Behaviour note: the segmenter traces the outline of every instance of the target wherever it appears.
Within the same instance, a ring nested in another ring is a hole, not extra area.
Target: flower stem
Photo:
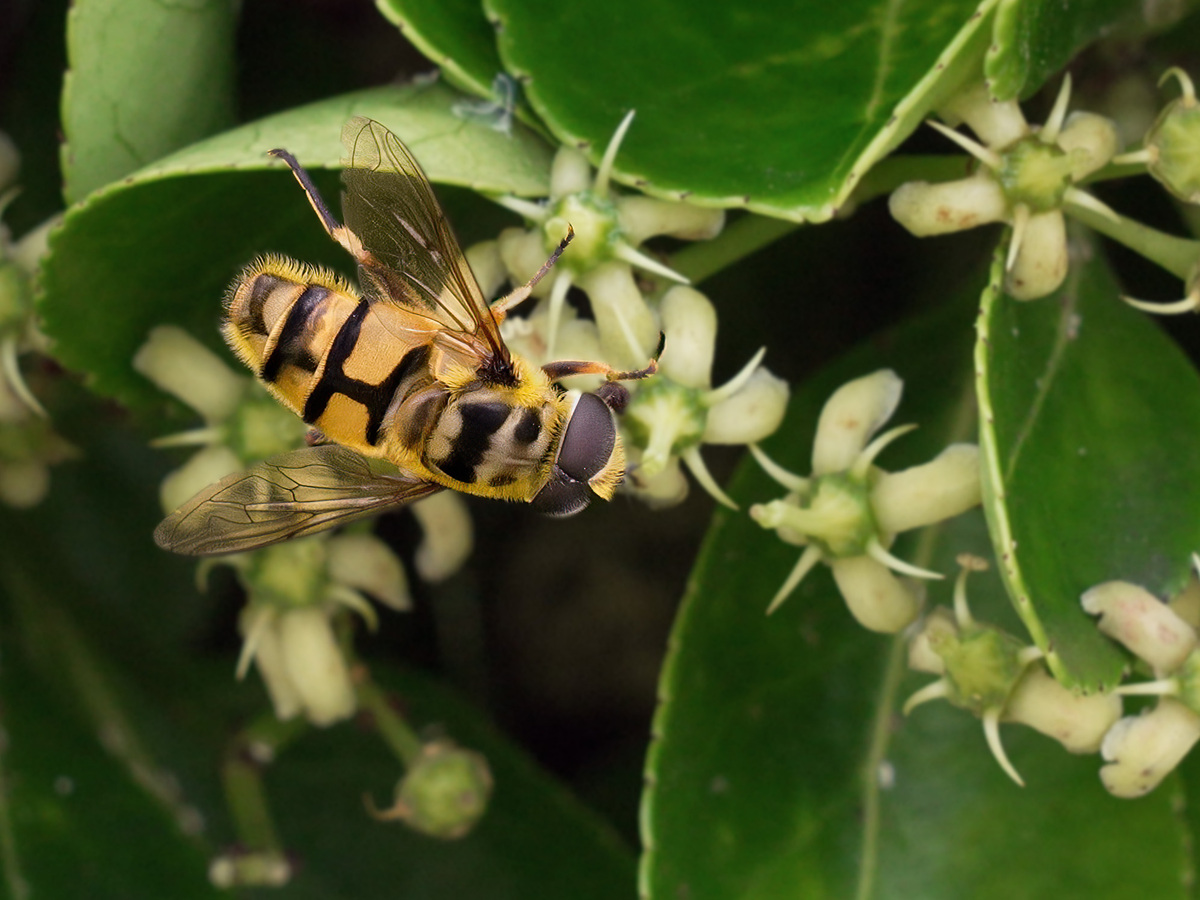
[[[282,722],[269,710],[261,714],[248,726],[235,735],[228,748],[221,770],[221,777],[227,805],[239,841],[249,852],[282,855],[283,848],[274,823],[264,786],[262,774],[265,766],[274,760],[284,748],[309,728],[308,722],[301,715]]]
[[[697,283],[747,257],[799,227],[799,223],[756,215],[748,215],[738,219],[726,227],[719,236],[711,240],[692,243],[674,254],[669,261],[669,268],[693,282]]]
[[[1064,204],[1064,210],[1083,223],[1140,254],[1185,281],[1200,258],[1200,242],[1177,237],[1154,229],[1130,218],[1117,214],[1115,221],[1093,209],[1067,200]]]
[[[393,753],[407,769],[416,761],[422,750],[422,742],[391,704],[387,695],[361,667],[355,678],[355,688],[360,709],[370,714],[381,736]]]

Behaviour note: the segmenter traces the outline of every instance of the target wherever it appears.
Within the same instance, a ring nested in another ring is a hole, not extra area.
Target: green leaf
[[[366,115],[383,121],[407,142],[433,181],[469,187],[475,191],[541,195],[547,192],[550,152],[541,140],[517,125],[512,137],[460,119],[452,110],[462,95],[439,85],[373,89],[335,98],[255,122],[191,147],[93,195],[68,211],[50,241],[50,254],[43,263],[39,303],[46,333],[55,340],[55,355],[66,367],[89,374],[94,391],[143,411],[161,407],[165,398],[130,366],[131,357],[154,325],[170,321],[215,341],[222,293],[240,267],[269,250],[349,268],[349,259],[327,238],[287,169],[265,153],[282,145],[310,167],[340,167],[340,128],[352,115]],[[337,194],[332,181],[316,175],[328,198]]]
[[[66,140],[61,152],[65,196],[68,204],[172,151],[228,127],[233,122],[234,38],[238,6],[225,0],[189,0],[183,3],[148,3],[141,0],[81,0],[72,5],[67,21],[68,70],[63,78],[62,127]]]
[[[494,29],[484,16],[479,0],[442,0],[436,4],[416,0],[376,0],[376,6],[385,17],[399,27],[409,41],[427,57],[438,65],[454,85],[483,97],[491,97],[493,78],[504,70],[495,43]]]
[[[171,805],[149,787],[165,788],[167,773],[144,767],[134,771],[129,754],[122,758],[120,741],[126,734],[111,728],[104,733],[109,748],[102,745],[97,727],[78,718],[79,699],[56,693],[29,663],[27,650],[17,642],[29,636],[13,626],[12,602],[15,590],[27,594],[18,603],[45,603],[43,592],[13,576],[11,561],[6,561],[3,656],[4,666],[0,674],[0,699],[3,703],[5,740],[0,762],[0,774],[5,788],[0,801],[0,867],[4,873],[6,896],[78,896],[83,883],[89,898],[168,897],[217,897],[206,876],[208,852],[198,836],[185,834],[179,815],[186,807]],[[59,643],[49,649],[62,667],[83,662],[77,658],[66,659],[71,650]]]
[[[1121,24],[1142,23],[1144,4],[1138,0],[1090,0],[1084,3],[1064,3],[1057,0],[1003,0],[997,7],[992,43],[988,50],[984,70],[992,95],[1002,101],[1029,96],[1070,61],[1078,51],[1101,35],[1115,29]]]
[[[631,109],[638,113],[616,160],[616,177],[658,195],[681,197],[706,205],[741,206],[772,216],[821,222],[835,213],[867,170],[915,129],[929,109],[967,78],[975,77],[987,43],[990,1],[981,7],[973,0],[923,0],[902,4],[865,0],[826,4],[769,0],[749,6],[708,0],[673,0],[651,4],[633,0],[563,3],[552,0],[487,0],[488,15],[498,22],[500,52],[509,71],[523,81],[531,104],[562,142],[583,145],[597,161],[622,117]]]
[[[802,552],[760,529],[747,515],[721,510],[707,536],[674,629],[662,678],[642,811],[645,850],[641,872],[642,893],[653,900],[859,897],[1008,899],[1015,896],[1180,897],[1187,864],[1182,826],[1172,811],[1179,798],[1175,779],[1145,800],[1130,804],[1109,797],[1098,782],[1098,757],[1071,757],[1056,743],[1026,729],[1002,725],[1005,746],[1029,787],[1014,786],[989,755],[978,719],[945,704],[927,704],[901,718],[902,701],[932,677],[905,672],[906,640],[866,632],[852,620],[825,567],[818,567],[771,618],[763,610]],[[782,465],[806,475],[816,417],[831,390],[850,379],[891,364],[905,380],[905,397],[891,424],[918,423],[921,428],[888,447],[878,462],[889,471],[925,461],[950,441],[969,437],[972,427],[971,364],[964,345],[971,333],[971,294],[951,306],[868,345],[814,379],[795,395],[782,431],[767,449]],[[893,551],[902,558],[949,573],[959,551],[987,555],[988,539],[981,514],[971,513],[922,536],[904,536]],[[973,575],[968,592],[976,619],[1020,630],[998,576]],[[784,492],[747,461],[731,490],[741,503],[775,498]],[[949,605],[952,584],[929,582],[927,604]]]
[[[1125,658],[1081,609],[1080,594],[1100,582],[1121,578],[1165,597],[1181,589],[1188,578],[1190,554],[1200,548],[1200,460],[1183,450],[1200,428],[1200,379],[1189,361],[1149,317],[1124,305],[1112,274],[1094,252],[1080,252],[1063,288],[1050,297],[1022,304],[1002,293],[1003,260],[998,252],[989,289],[984,293],[976,350],[986,504],[1007,585],[1022,618],[1060,681],[1089,690],[1118,683]]]
[[[88,441],[89,457],[57,473],[49,500],[28,514],[0,508],[0,698],[3,702],[5,740],[0,750],[5,805],[0,808],[0,859],[6,878],[23,877],[34,896],[78,896],[80,879],[88,878],[88,897],[185,897],[213,895],[206,876],[208,858],[235,843],[218,780],[218,767],[238,728],[269,705],[257,675],[235,681],[233,616],[195,593],[191,564],[157,551],[148,537],[155,518],[153,456],[130,433],[109,423]],[[486,755],[497,783],[488,813],[473,835],[454,843],[435,840],[371,818],[364,809],[364,793],[385,806],[402,770],[367,721],[311,730],[294,740],[264,772],[266,790],[282,841],[301,864],[286,896],[330,899],[392,896],[494,900],[547,896],[613,900],[633,895],[635,859],[610,829],[487,723],[479,711],[425,675],[374,662],[372,672],[423,735],[445,735]],[[358,636],[363,652],[387,652],[387,641]],[[185,833],[180,821],[203,829]],[[197,623],[196,609],[210,614]]]

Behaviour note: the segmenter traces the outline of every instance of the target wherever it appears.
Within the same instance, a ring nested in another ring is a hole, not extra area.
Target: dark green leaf
[[[401,28],[406,38],[441,68],[444,74],[457,86],[483,97],[491,96],[493,78],[504,70],[495,45],[494,29],[484,16],[479,0],[441,0],[437,3],[429,3],[418,0],[376,0],[376,5],[384,16]]]
[[[509,71],[523,81],[531,104],[562,142],[583,144],[597,161],[622,117],[631,109],[638,113],[616,160],[616,177],[660,195],[682,196],[707,205],[744,206],[769,215],[822,221],[833,215],[868,169],[902,141],[940,99],[976,72],[990,34],[974,0],[923,0],[899,5],[873,0],[823,4],[771,0],[753,5],[677,0],[648,4],[634,0],[564,3],[553,0],[488,0],[489,15],[498,22],[500,52]]]
[[[1042,300],[1020,303],[1002,294],[1002,258],[993,267],[993,286],[984,294],[977,351],[987,505],[998,556],[1002,558],[1009,591],[1031,634],[1046,652],[1053,671],[1064,683],[1089,689],[1118,682],[1125,659],[1079,607],[1082,592],[1100,582],[1119,579],[1137,583],[1164,597],[1181,589],[1188,576],[1190,554],[1200,547],[1200,461],[1184,450],[1200,428],[1200,379],[1189,361],[1151,319],[1120,302],[1120,290],[1101,258],[1075,265],[1061,290]]]
[[[1023,790],[1007,779],[988,753],[979,720],[944,704],[927,704],[900,718],[902,701],[933,677],[905,672],[905,640],[867,633],[852,620],[825,569],[820,566],[771,618],[764,616],[765,605],[801,553],[760,529],[745,515],[720,511],[705,542],[674,631],[662,680],[644,800],[642,884],[652,900],[860,897],[897,898],[1010,898],[1016,896],[1181,897],[1186,860],[1180,825],[1173,812],[1179,786],[1171,781],[1146,800],[1130,803],[1110,798],[1098,782],[1099,758],[1070,756],[1056,743],[1019,727],[1001,727],[1011,758],[1030,786]],[[851,378],[891,364],[905,380],[905,397],[891,424],[918,422],[921,429],[889,446],[879,462],[887,470],[921,462],[971,431],[970,303],[969,295],[952,307],[867,346],[809,383],[793,399],[783,430],[768,447],[778,462],[807,474],[814,422],[829,392]],[[895,547],[897,555],[948,573],[959,551],[987,555],[988,536],[976,511],[915,540],[908,536]],[[973,576],[969,592],[975,617],[1020,631],[996,573]],[[731,490],[742,503],[778,497],[783,491],[747,462]],[[951,583],[930,582],[928,603],[949,605]]]
[[[92,191],[138,169],[172,151],[228,127],[233,121],[233,44],[237,5],[226,0],[191,0],[185,3],[148,3],[137,0],[81,0],[72,5],[67,24],[68,64],[63,86],[62,127],[66,140],[61,152],[66,202],[77,202]]]
[[[156,473],[128,433],[88,442],[91,453],[67,472],[57,471],[51,498],[37,510],[22,514],[0,509],[0,700],[4,702],[4,751],[0,755],[7,815],[14,839],[8,848],[0,835],[0,858],[7,877],[23,876],[34,896],[78,897],[81,879],[87,879],[86,897],[198,897],[212,895],[205,872],[209,856],[232,845],[235,839],[217,780],[222,755],[239,727],[268,706],[263,689],[254,673],[242,683],[233,679],[235,642],[231,617],[213,635],[225,653],[213,652],[193,614],[178,609],[208,606],[191,587],[191,569],[154,548],[148,537],[155,517],[151,495]],[[402,824],[379,823],[366,814],[364,793],[386,806],[401,769],[368,722],[310,731],[288,746],[263,776],[278,828],[287,850],[302,864],[286,896],[323,899],[410,896],[493,899],[578,896],[581,900],[615,900],[633,896],[634,858],[610,829],[489,726],[478,712],[428,677],[378,664],[372,667],[399,707],[424,734],[447,736],[486,755],[497,783],[489,812],[473,835],[456,843],[410,833]],[[176,825],[179,816],[204,830],[189,836]],[[366,650],[386,650],[363,635],[360,644]],[[189,630],[174,625],[191,615]]]
[[[477,191],[536,194],[548,191],[549,151],[540,140],[518,125],[513,138],[459,119],[451,109],[462,96],[440,85],[378,89],[339,97],[257,122],[198,144],[92,196],[69,211],[51,240],[40,283],[40,308],[46,332],[55,340],[55,356],[69,368],[89,374],[95,391],[142,410],[163,404],[163,395],[129,366],[131,357],[156,323],[178,323],[198,334],[215,336],[222,293],[239,268],[266,251],[285,252],[305,260],[349,262],[326,237],[287,169],[267,161],[266,150],[282,146],[312,167],[339,167],[341,126],[353,114],[379,118],[407,142],[434,181],[468,186]],[[335,198],[337,190],[324,180],[326,197]]]
[[[1073,56],[1087,44],[1115,27],[1119,22],[1142,24],[1145,5],[1137,0],[1089,0],[1085,2],[1065,3],[1060,0],[1023,0],[998,4],[992,42],[985,61],[985,73],[993,96],[1002,101],[1030,95],[1071,60]]]

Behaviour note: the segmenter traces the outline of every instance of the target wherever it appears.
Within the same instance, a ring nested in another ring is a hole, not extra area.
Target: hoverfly
[[[184,554],[211,555],[252,549],[324,529],[417,500],[445,488],[488,497],[528,502],[552,516],[577,513],[595,496],[609,500],[623,477],[624,456],[614,417],[629,399],[620,381],[648,377],[657,369],[654,361],[640,371],[619,372],[600,362],[560,361],[538,367],[507,349],[498,327],[509,310],[526,298],[570,242],[570,232],[532,280],[489,306],[419,165],[399,139],[378,122],[357,116],[342,129],[348,160],[342,176],[344,225],[333,217],[304,168],[285,150],[269,151],[288,164],[327,233],[353,256],[358,266],[358,289],[330,271],[269,254],[244,269],[227,292],[223,335],[232,349],[277,399],[304,419],[326,442],[270,458],[209,486],[163,520],[154,533],[160,547]],[[567,375],[604,374],[607,382],[594,392],[565,391],[554,383]]]

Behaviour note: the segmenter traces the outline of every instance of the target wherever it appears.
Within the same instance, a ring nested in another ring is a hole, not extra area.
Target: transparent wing
[[[424,173],[409,151],[393,133],[376,121],[356,116],[343,128],[342,139],[349,157],[342,178],[346,189],[342,200],[345,225],[357,236],[369,257],[360,264],[370,278],[363,278],[363,289],[373,300],[398,303],[415,312],[436,319],[445,329],[479,337],[486,349],[506,364],[509,356],[492,313]]]
[[[319,445],[272,457],[242,472],[234,473],[203,490],[160,523],[153,536],[161,548],[186,555],[214,555],[253,549],[329,528],[422,498],[442,489],[439,485],[410,476],[374,474],[363,456],[337,445]]]

